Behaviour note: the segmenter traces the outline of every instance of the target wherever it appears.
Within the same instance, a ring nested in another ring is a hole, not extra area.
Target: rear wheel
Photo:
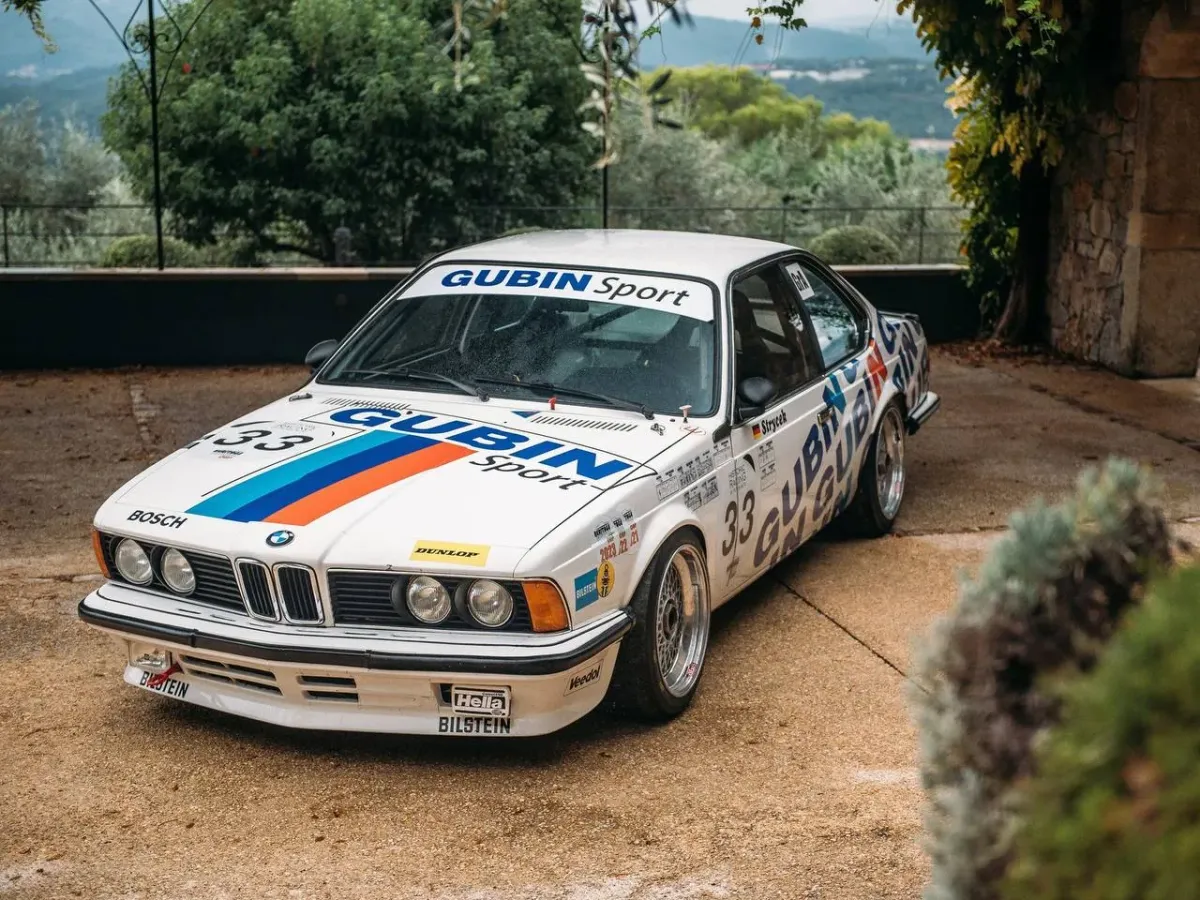
[[[635,621],[634,627],[621,643],[609,696],[620,711],[648,721],[667,721],[681,714],[690,704],[698,685],[707,650],[711,606],[705,554],[696,537],[687,532],[681,532],[670,539],[661,547],[638,586],[630,605]]]
[[[905,461],[905,424],[899,403],[893,400],[884,411],[865,458],[856,494],[848,511],[847,523],[855,534],[862,537],[879,537],[891,532],[902,505],[906,480]]]

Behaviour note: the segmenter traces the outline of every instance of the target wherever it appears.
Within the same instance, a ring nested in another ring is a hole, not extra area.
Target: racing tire
[[[854,536],[866,538],[881,537],[891,532],[903,501],[906,476],[904,465],[904,446],[906,430],[902,409],[899,401],[892,401],[885,409],[869,446],[860,474],[857,490],[845,517],[847,528]]]
[[[705,553],[697,536],[686,530],[675,534],[659,549],[635,591],[629,607],[634,617],[634,626],[621,642],[608,697],[618,712],[648,722],[666,722],[680,715],[691,703],[701,678],[708,644],[711,609],[711,597]]]

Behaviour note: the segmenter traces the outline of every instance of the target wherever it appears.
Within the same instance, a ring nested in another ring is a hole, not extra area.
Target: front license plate
[[[509,687],[494,688],[462,687],[454,685],[451,689],[452,708],[455,713],[464,715],[507,718],[510,714],[511,692]]]
[[[185,698],[190,686],[188,683],[171,678],[152,686],[148,682],[154,677],[152,673],[143,671],[139,682],[140,686],[161,694],[182,699]]]

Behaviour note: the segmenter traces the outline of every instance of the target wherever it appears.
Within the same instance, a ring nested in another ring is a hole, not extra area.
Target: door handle
[[[818,424],[824,424],[828,422],[832,416],[832,407],[827,406],[818,413],[817,420]]]

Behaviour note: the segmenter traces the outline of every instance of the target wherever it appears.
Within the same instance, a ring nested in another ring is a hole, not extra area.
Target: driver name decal
[[[404,292],[405,296],[461,295],[465,293],[514,294],[525,296],[564,297],[665,311],[673,314],[708,322],[714,320],[715,310],[713,290],[708,285],[682,277],[650,275],[632,272],[606,272],[590,270],[524,267],[501,263],[481,264],[444,264],[427,271]]]

